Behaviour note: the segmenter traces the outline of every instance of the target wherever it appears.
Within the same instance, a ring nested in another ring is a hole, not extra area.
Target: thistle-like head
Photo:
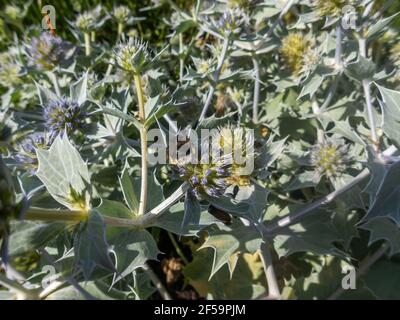
[[[126,6],[122,5],[115,8],[114,8],[113,12],[113,16],[118,23],[122,24],[126,24],[132,15],[130,9]]]
[[[151,55],[147,43],[141,40],[137,39],[130,39],[130,41],[125,43],[120,43],[114,50],[114,62],[118,67],[127,72],[135,74],[139,74],[143,69],[151,60]]]
[[[287,70],[288,69],[296,76],[300,75],[304,70],[313,67],[319,60],[319,56],[317,52],[313,50],[313,42],[306,36],[301,33],[298,32],[294,33],[289,33],[282,41],[282,45],[280,51],[282,57],[286,65]]]
[[[330,139],[326,139],[324,142],[314,145],[311,151],[311,163],[315,170],[320,176],[335,177],[339,176],[345,172],[347,165],[351,160],[348,154],[349,146],[345,144],[340,140]]]
[[[28,51],[31,59],[34,66],[40,69],[44,69],[48,70],[52,69],[61,62],[65,54],[62,39],[54,35],[49,32],[43,32],[39,38],[33,38],[30,46]]]
[[[64,96],[60,98],[55,100],[51,100],[44,108],[43,115],[46,123],[46,127],[49,132],[49,137],[52,142],[59,133],[63,133],[65,129],[69,135],[75,131],[83,128],[85,123],[86,114],[81,108],[78,102]]]
[[[18,145],[17,150],[15,157],[18,166],[22,168],[32,174],[36,174],[35,173],[38,167],[38,162],[36,154],[36,149],[45,149],[49,146],[49,141],[44,133],[34,133],[25,138],[22,143]]]

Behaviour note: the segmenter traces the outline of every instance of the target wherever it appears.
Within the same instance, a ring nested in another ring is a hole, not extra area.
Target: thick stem
[[[88,216],[88,212],[75,210],[74,211],[68,210],[63,210],[49,209],[30,207],[26,212],[24,216],[24,220],[32,220],[53,221],[76,222],[86,220]]]
[[[134,76],[134,81],[137,95],[139,111],[139,119],[142,125],[140,130],[141,152],[141,189],[139,205],[138,215],[142,215],[145,213],[147,202],[148,176],[147,158],[148,154],[147,145],[147,130],[145,126],[145,113],[144,96],[142,83],[140,75],[136,74]]]
[[[227,54],[230,42],[230,36],[228,35],[224,40],[223,46],[221,54],[217,68],[214,73],[213,79],[213,83],[212,83],[204,106],[202,110],[201,114],[197,123],[196,128],[199,127],[199,126],[204,119],[212,100],[215,89],[220,76],[221,71]]]
[[[117,38],[118,39],[120,39],[123,33],[124,29],[124,24],[122,23],[118,23]]]
[[[86,56],[90,56],[91,52],[91,43],[90,34],[89,32],[85,32],[84,34],[85,48],[85,52]]]
[[[253,55],[252,58],[255,80],[254,86],[253,103],[253,121],[254,123],[258,123],[258,109],[260,90],[260,70],[258,61],[256,55]]]
[[[150,227],[158,217],[162,215],[166,211],[174,204],[180,200],[190,188],[190,184],[185,181],[179,188],[160,204],[142,216],[137,217],[134,219],[128,219],[112,217],[103,215],[104,221],[108,226],[134,228],[143,228]],[[61,210],[37,208],[29,208],[25,214],[24,219],[27,220],[52,221],[71,222],[77,222],[86,220],[88,213],[79,211]]]
[[[277,280],[272,261],[272,259],[269,247],[268,248],[268,243],[264,242],[261,246],[259,253],[262,262],[266,277],[267,281],[268,289],[268,295],[266,299],[277,300],[275,299],[280,299],[281,296],[278,283]]]

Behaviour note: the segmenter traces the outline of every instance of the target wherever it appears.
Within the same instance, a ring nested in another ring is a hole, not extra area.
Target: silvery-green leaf
[[[383,102],[381,104],[383,115],[383,124],[382,128],[385,134],[398,146],[400,146],[400,92],[392,90],[379,86],[378,87],[383,98]]]
[[[113,285],[120,280],[129,275],[138,268],[143,267],[148,260],[156,260],[159,253],[156,242],[149,232],[145,230],[129,230],[120,234],[112,240],[113,251],[116,261],[116,273],[113,280]]]
[[[135,188],[133,182],[130,177],[129,174],[127,163],[126,163],[120,179],[119,178],[121,188],[123,193],[126,204],[130,209],[132,212],[137,213],[139,208],[139,203],[137,195],[138,190],[137,188],[135,193]]]
[[[214,251],[214,258],[210,278],[211,279],[220,268],[226,264],[228,264],[231,277],[235,269],[239,252],[244,253],[242,252],[254,253],[259,250],[263,241],[260,235],[255,228],[242,226],[234,229],[227,228],[219,229],[215,228],[212,230],[208,231],[209,235],[200,249],[211,247]]]
[[[399,227],[388,218],[381,217],[381,218],[372,219],[359,227],[362,229],[368,230],[370,232],[370,236],[369,245],[371,245],[378,241],[386,240],[390,244],[390,248],[389,252],[390,256],[392,256],[400,252],[400,231]]]
[[[110,257],[109,246],[106,239],[105,232],[105,224],[100,214],[96,211],[92,211],[89,216],[88,221],[81,223],[80,227],[75,236],[74,243],[75,266],[83,271],[84,277],[88,279],[94,270],[99,267],[105,270],[112,271],[114,270],[114,266]]]
[[[378,188],[377,193],[371,206],[367,213],[364,217],[362,221],[368,221],[375,218],[380,217],[386,217],[391,219],[398,224],[400,224],[400,203],[398,200],[400,196],[400,184],[398,183],[400,178],[400,162],[396,162],[388,167],[388,170],[384,174]]]
[[[385,27],[389,25],[396,17],[399,13],[397,13],[389,17],[382,19],[377,22],[367,30],[366,34],[366,38],[370,39],[377,36],[381,33],[385,31]]]
[[[110,216],[119,218],[132,219],[133,217],[133,213],[124,205],[120,202],[114,201],[112,200],[102,199],[101,203],[99,206],[94,209],[101,214],[106,216]]]
[[[190,225],[198,225],[199,223],[201,213],[201,209],[200,204],[196,197],[194,196],[190,190],[186,192],[184,204],[184,216],[181,223],[181,229],[184,230]]]
[[[168,213],[162,215],[153,222],[152,225],[163,229],[178,235],[182,236],[186,236],[197,235],[200,231],[209,226],[215,224],[219,225],[223,223],[222,222],[209,213],[207,210],[202,210],[199,217],[198,221],[193,223],[189,222],[189,223],[185,228],[181,228],[181,224],[184,218],[185,212],[183,203],[179,202],[171,207]]]
[[[57,95],[48,89],[39,84],[35,82],[36,87],[38,92],[39,99],[41,106],[46,106],[49,102],[53,100],[57,100]]]
[[[23,222],[15,222],[11,224],[11,234],[9,240],[9,250],[8,252],[10,256],[14,256],[19,255],[30,252],[43,247],[51,240],[53,239],[61,233],[66,229],[66,224],[58,222],[46,223],[42,223],[25,221]]]
[[[317,174],[313,171],[306,171],[304,172],[299,174],[295,176],[295,178],[284,190],[288,191],[296,190],[309,187],[315,187],[319,182],[321,178],[321,176]]]
[[[39,165],[36,175],[43,183],[53,198],[60,203],[68,208],[73,209],[74,205],[70,200],[70,192],[72,187],[78,193],[85,191],[90,180],[88,169],[86,164],[81,157],[78,151],[71,144],[66,134],[62,135],[64,136],[58,135],[51,146],[49,150],[37,150],[37,154]]]
[[[70,90],[70,98],[78,102],[79,105],[82,105],[87,99],[87,91],[88,73],[86,72],[81,78],[71,85]]]
[[[355,62],[348,64],[346,68],[345,72],[349,77],[354,79],[360,82],[365,79],[372,79],[374,76],[376,72],[376,66],[374,62],[370,59],[367,59],[361,56],[359,56],[358,60]]]
[[[274,246],[279,256],[287,256],[297,252],[312,252],[319,255],[324,254],[338,254],[341,252],[334,246],[334,242],[338,241],[340,238],[334,226],[333,227],[331,216],[325,211],[319,211],[314,214],[303,221],[294,225],[281,229],[278,234],[274,237]]]

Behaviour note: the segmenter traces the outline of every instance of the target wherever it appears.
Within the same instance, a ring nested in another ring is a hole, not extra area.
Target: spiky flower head
[[[4,87],[8,87],[15,86],[21,83],[21,78],[20,74],[21,68],[14,60],[11,53],[8,51],[9,52],[4,52],[0,53],[0,84]]]
[[[229,158],[230,166],[229,175],[225,181],[230,185],[237,185],[242,186],[250,184],[250,175],[249,168],[245,165],[249,164],[245,161],[254,161],[254,137],[253,132],[244,128],[227,125],[227,126],[219,128],[219,133],[213,135],[213,146],[223,150],[224,155],[229,154]]]
[[[86,113],[81,108],[77,101],[71,99],[64,96],[60,98],[55,100],[51,100],[44,108],[43,116],[45,120],[47,130],[49,131],[49,138],[52,142],[58,134],[63,133],[65,129],[68,134],[72,133],[83,128],[85,124]]]
[[[40,69],[44,69],[48,70],[52,69],[56,66],[62,61],[65,54],[64,46],[62,39],[56,36],[49,32],[43,32],[39,38],[33,38],[30,46],[28,49],[32,62],[33,66],[34,66]]]
[[[253,152],[254,144],[253,135],[248,133],[245,129],[237,127],[232,127],[228,125],[212,131],[201,143],[202,157],[200,163],[192,163],[189,156],[186,162],[181,160],[176,167],[179,178],[190,183],[193,193],[198,197],[202,195],[217,196],[223,195],[226,191],[228,187],[236,185],[243,186],[250,184],[250,174],[247,170],[246,165],[237,155],[244,156],[246,161],[252,158],[249,152]],[[209,152],[208,161],[204,161],[203,152]]]
[[[4,11],[5,16],[11,20],[16,20],[21,18],[22,16],[22,12],[18,6],[10,5],[11,4],[5,6]]]
[[[95,29],[96,17],[91,11],[87,11],[78,15],[75,21],[75,24],[77,28],[83,32],[89,32],[94,30]]]
[[[114,63],[120,68],[127,72],[135,74],[139,74],[146,65],[148,63],[151,61],[151,55],[147,43],[139,39],[130,39],[129,42],[124,43],[120,43],[114,50]]]
[[[348,154],[349,146],[345,144],[343,140],[330,139],[326,139],[321,143],[314,145],[311,151],[311,163],[314,168],[316,173],[321,176],[334,177],[339,176],[346,171],[347,164],[352,161]]]
[[[208,59],[203,59],[192,57],[194,63],[197,71],[199,74],[203,75],[203,76],[208,74],[213,71],[214,61],[212,58]]]
[[[125,24],[127,23],[131,16],[131,12],[129,8],[126,6],[122,5],[117,7],[113,9],[113,15],[115,19],[118,23]]]
[[[318,55],[312,48],[314,43],[306,36],[298,32],[293,33],[289,33],[282,41],[282,45],[280,51],[282,57],[285,63],[287,68],[297,77],[305,68],[309,67],[309,64],[314,64],[319,61]]]
[[[357,0],[312,0],[312,3],[316,10],[317,14],[321,17],[325,17],[338,18],[342,16],[343,14],[342,10],[347,6],[355,6],[357,5],[359,1]]]
[[[36,133],[28,136],[22,143],[18,145],[17,150],[17,154],[15,155],[15,159],[19,167],[26,170],[32,174],[36,174],[35,173],[38,167],[38,162],[36,152],[37,149],[46,149],[48,145],[48,140],[44,133]]]
[[[248,18],[244,12],[240,8],[236,8],[224,12],[217,22],[216,25],[220,32],[221,32],[226,35],[235,34],[236,34],[240,33],[242,25],[243,26],[247,21],[248,23]]]
[[[177,167],[177,171],[180,178],[181,179],[189,182],[191,186],[191,191],[197,198],[203,194],[208,195],[214,197],[224,194],[228,186],[225,179],[229,177],[229,171],[227,167],[221,166],[214,164],[187,164],[185,165],[181,165]]]

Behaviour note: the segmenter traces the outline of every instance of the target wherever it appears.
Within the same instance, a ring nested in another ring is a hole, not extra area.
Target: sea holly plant
[[[0,63],[0,297],[6,299],[366,299],[399,298],[397,273],[400,248],[400,163],[400,91],[399,4],[393,1],[285,0],[149,1],[130,3],[93,2],[93,7],[81,4],[73,10],[57,2],[57,28],[42,31],[37,4],[6,6],[0,18]],[[355,270],[351,288],[342,284],[347,269]]]

